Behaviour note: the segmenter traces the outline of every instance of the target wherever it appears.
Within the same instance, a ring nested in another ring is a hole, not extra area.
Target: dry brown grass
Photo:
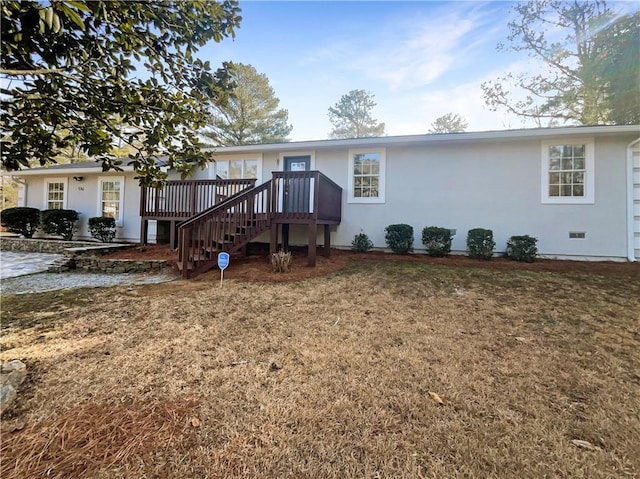
[[[328,277],[285,283],[249,282],[237,279],[227,280],[221,289],[216,279],[74,293],[3,298],[2,360],[25,357],[34,373],[16,409],[3,420],[3,439],[2,477],[41,477],[65,455],[81,459],[85,473],[61,468],[54,477],[276,477],[281,478],[398,477],[518,477],[636,477],[640,472],[640,329],[640,282],[637,268],[622,274],[537,272],[442,266],[415,261],[367,261]],[[591,451],[574,447],[572,439],[586,440],[601,449]],[[159,434],[136,442],[135,433],[156,428]],[[428,392],[436,392],[446,403],[439,407]],[[90,441],[94,450],[73,456]],[[127,455],[113,461],[124,448]],[[104,458],[94,453],[104,448]]]

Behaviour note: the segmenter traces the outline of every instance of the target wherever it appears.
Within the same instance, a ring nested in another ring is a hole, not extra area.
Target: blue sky
[[[240,1],[243,19],[235,39],[207,45],[198,53],[200,58],[211,61],[213,66],[225,60],[250,64],[268,77],[282,108],[288,109],[293,130],[289,138],[295,141],[327,138],[332,127],[327,116],[328,108],[338,102],[342,95],[354,89],[365,89],[374,94],[377,105],[373,112],[375,118],[386,123],[387,135],[424,134],[436,118],[450,112],[460,114],[468,120],[468,131],[515,128],[533,125],[503,112],[492,112],[484,106],[480,84],[511,72],[534,72],[542,67],[522,53],[495,50],[497,43],[506,41],[511,2],[429,1],[393,2],[389,1],[368,2],[306,1],[275,2],[271,1]],[[638,6],[637,2],[622,2],[617,7],[627,10]]]

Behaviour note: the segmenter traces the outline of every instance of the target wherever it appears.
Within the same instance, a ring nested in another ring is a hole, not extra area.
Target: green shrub
[[[369,251],[374,245],[367,235],[363,233],[355,235],[353,240],[351,246],[352,251],[359,253],[363,253]]]
[[[430,226],[424,228],[422,231],[422,241],[429,255],[439,257],[446,256],[450,253],[453,236],[448,228]]]
[[[10,232],[19,234],[27,238],[31,238],[38,228],[40,216],[40,210],[36,208],[24,207],[16,207],[5,209],[1,214],[1,224]]]
[[[114,218],[110,217],[93,217],[88,219],[88,226],[91,236],[102,242],[111,242],[115,238],[116,230],[116,223]]]
[[[517,261],[530,263],[534,261],[538,251],[536,244],[538,239],[527,235],[523,235],[521,236],[512,236],[507,242],[507,248],[506,253],[507,257]]]
[[[467,247],[469,251],[469,257],[477,259],[481,259],[488,260],[492,258],[495,242],[493,239],[493,232],[489,229],[476,228],[469,230],[467,238]]]
[[[412,226],[407,224],[393,224],[387,226],[385,229],[385,239],[387,244],[392,251],[397,254],[406,254],[413,251],[414,232]]]
[[[60,209],[49,209],[41,212],[41,225],[44,232],[51,235],[62,236],[63,240],[71,241],[76,229],[76,225],[80,214],[76,210]]]

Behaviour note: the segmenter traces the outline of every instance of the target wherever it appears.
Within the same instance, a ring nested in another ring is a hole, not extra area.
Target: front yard
[[[214,273],[199,281],[2,297],[2,361],[22,357],[31,372],[16,406],[3,417],[1,478],[49,477],[142,478],[146,477],[375,478],[637,477],[640,473],[640,269],[634,264],[610,269],[582,266],[574,271],[532,271],[459,266],[369,258],[327,276],[291,282],[260,282],[230,278],[221,289]]]

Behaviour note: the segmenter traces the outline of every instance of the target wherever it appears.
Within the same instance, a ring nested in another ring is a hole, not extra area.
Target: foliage
[[[385,229],[385,239],[387,244],[392,251],[397,254],[406,254],[413,251],[414,231],[412,226],[407,224],[393,224],[387,226]]]
[[[42,211],[40,219],[42,230],[47,234],[51,234],[57,236],[62,236],[63,240],[71,241],[76,230],[77,222],[79,218],[79,214],[76,210],[62,209],[50,209]]]
[[[239,63],[233,65],[232,77],[237,85],[229,99],[223,103],[213,105],[207,121],[209,125],[201,132],[204,137],[213,141],[214,145],[226,146],[268,143],[275,143],[287,141],[287,136],[293,128],[288,122],[288,110],[278,108],[280,100],[276,97],[266,75],[258,73],[253,66]]]
[[[493,109],[503,108],[521,117],[536,119],[541,126],[543,119],[587,125],[614,123],[637,123],[640,119],[640,65],[637,48],[640,27],[639,14],[616,17],[603,0],[592,0],[577,2],[567,2],[560,0],[532,0],[513,5],[515,17],[508,25],[510,46],[499,45],[497,49],[527,52],[532,57],[543,62],[547,70],[535,75],[523,74],[509,74],[492,82],[483,83],[485,102]],[[526,93],[522,100],[511,97],[513,89]]]
[[[223,102],[233,85],[228,62],[213,73],[209,63],[196,59],[193,54],[210,40],[219,41],[233,34],[241,21],[236,0],[197,2],[165,1],[161,3],[96,0],[46,0],[42,1],[2,1],[2,53],[0,64],[2,96],[2,166],[10,171],[26,167],[32,159],[42,165],[53,162],[63,150],[78,146],[85,153],[102,161],[104,170],[117,169],[123,164],[110,150],[121,142],[135,149],[128,157],[142,184],[156,184],[167,179],[157,160],[161,155],[166,164],[187,177],[194,165],[205,166],[208,156],[199,150],[196,131],[205,125],[207,104]]]
[[[376,105],[373,94],[364,90],[352,90],[347,94],[343,95],[338,103],[329,108],[328,116],[334,128],[330,134],[330,138],[350,138],[373,137],[385,135],[385,123],[379,123],[372,116],[372,110]]]
[[[289,269],[292,257],[291,252],[285,252],[281,250],[271,255],[271,261],[274,272],[281,273],[285,273],[289,271]]]
[[[10,232],[19,234],[27,238],[31,238],[38,228],[40,219],[40,210],[36,208],[24,207],[14,207],[3,210],[1,214],[1,224]]]
[[[468,126],[468,124],[464,117],[458,114],[448,113],[439,117],[431,124],[431,127],[428,132],[434,134],[443,133],[451,133],[464,132]]]
[[[356,235],[355,235],[353,240],[351,244],[351,250],[357,253],[363,253],[369,251],[374,245],[373,243],[365,233],[361,233]]]
[[[453,236],[450,229],[441,227],[429,226],[431,227],[425,227],[422,231],[422,241],[429,255],[439,257],[446,256],[450,253]]]
[[[111,242],[115,238],[116,232],[116,223],[114,218],[110,217],[93,217],[88,219],[88,229],[91,236],[102,242]]]
[[[537,242],[537,238],[526,235],[520,236],[512,236],[507,242],[506,256],[517,261],[530,263],[534,261],[538,252],[536,244]]]
[[[469,251],[469,257],[479,259],[490,260],[493,255],[493,251],[495,247],[495,242],[493,239],[493,233],[491,229],[476,228],[468,231],[467,242],[467,247]]]

